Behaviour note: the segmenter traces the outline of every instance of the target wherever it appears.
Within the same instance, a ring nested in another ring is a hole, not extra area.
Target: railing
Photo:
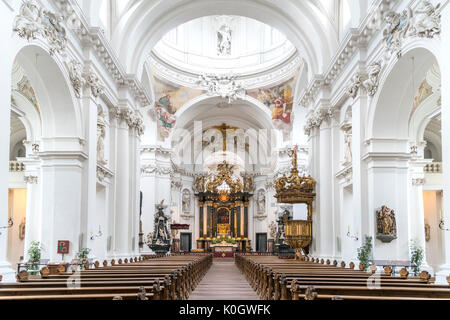
[[[12,172],[21,172],[25,171],[25,164],[21,163],[23,162],[15,161],[10,161],[9,164],[9,171]]]
[[[424,172],[427,173],[442,173],[442,162],[433,162],[428,164],[427,164],[424,169]]]

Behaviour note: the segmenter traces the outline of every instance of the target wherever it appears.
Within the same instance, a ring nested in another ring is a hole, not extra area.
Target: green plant
[[[420,247],[416,240],[411,240],[410,248],[411,252],[411,263],[415,265],[413,268],[414,275],[416,276],[419,274],[420,270],[424,257],[424,251],[422,247]]]
[[[90,252],[92,250],[88,248],[83,248],[77,253],[77,257],[80,259],[87,259]]]
[[[37,274],[37,270],[39,270],[39,266],[38,263],[40,262],[41,256],[41,251],[42,249],[39,241],[32,241],[28,250],[29,257],[29,261],[32,265],[27,265],[27,270],[31,270],[35,272],[30,272],[30,274]]]
[[[369,266],[369,263],[372,250],[372,237],[367,235],[366,234],[364,243],[361,247],[357,249],[358,251],[358,258],[360,262],[364,267],[364,271],[368,271],[367,270]]]

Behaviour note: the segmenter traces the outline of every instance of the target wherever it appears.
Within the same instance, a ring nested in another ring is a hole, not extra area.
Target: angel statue
[[[414,12],[414,23],[409,33],[422,37],[432,38],[436,35],[440,33],[440,17],[436,10],[440,7],[439,3],[435,8],[430,2],[426,0],[422,0],[419,6]]]

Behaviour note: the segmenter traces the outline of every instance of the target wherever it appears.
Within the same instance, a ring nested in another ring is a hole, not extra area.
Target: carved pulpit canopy
[[[284,175],[278,179],[275,183],[274,187],[276,191],[275,197],[279,203],[312,203],[315,197],[315,193],[314,193],[316,182],[312,177],[308,176],[299,176],[297,165],[297,151],[298,147],[297,146],[289,153],[292,158],[292,167],[289,176]]]
[[[311,176],[299,176],[297,164],[297,152],[298,148],[297,146],[290,152],[290,156],[292,159],[292,167],[289,176],[284,175],[277,180],[274,185],[276,192],[275,197],[279,203],[307,203],[308,215],[307,220],[290,220],[285,222],[285,231],[286,241],[292,248],[296,249],[296,255],[302,259],[304,259],[304,250],[312,243],[312,217],[313,209],[312,204],[316,195],[314,193],[316,182]]]

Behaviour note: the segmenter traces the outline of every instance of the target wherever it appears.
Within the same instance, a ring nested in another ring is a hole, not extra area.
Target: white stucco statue
[[[218,45],[217,49],[218,55],[222,55],[223,56],[232,54],[231,53],[231,46],[232,32],[230,27],[226,24],[225,24],[221,26],[217,32],[218,40]]]
[[[421,37],[426,37],[431,38],[440,33],[440,19],[439,14],[436,12],[440,5],[439,3],[436,8],[430,2],[426,0],[422,0],[417,8],[414,12],[414,22],[411,28],[409,33]]]
[[[258,213],[261,214],[265,213],[266,206],[265,191],[262,189],[258,191],[257,200],[257,205]]]
[[[191,198],[189,190],[185,189],[183,192],[182,197],[182,211],[185,213],[189,213],[191,209]]]
[[[100,110],[98,114],[97,129],[97,162],[103,165],[107,164],[107,162],[105,159],[105,144],[106,130],[105,121],[103,117],[103,112]]]

